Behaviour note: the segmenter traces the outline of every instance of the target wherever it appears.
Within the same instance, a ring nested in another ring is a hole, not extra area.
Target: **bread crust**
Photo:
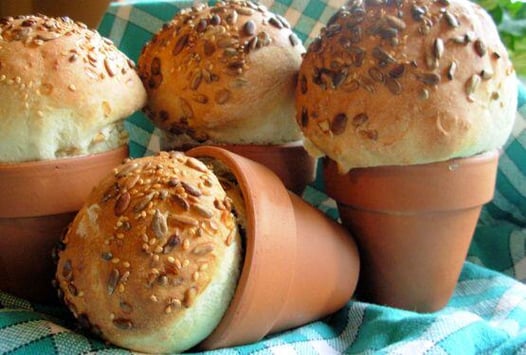
[[[492,19],[479,5],[463,0],[436,0],[366,1],[354,0],[342,8],[333,16],[317,38],[309,46],[301,67],[296,93],[296,118],[314,154],[324,154],[338,163],[340,171],[345,172],[352,168],[385,165],[403,165],[418,164],[469,156],[502,146],[509,137],[515,116],[517,93],[516,75]]]
[[[183,10],[159,31],[145,47],[138,61],[138,70],[148,92],[148,102],[145,112],[154,123],[163,130],[177,135],[186,134],[198,142],[211,141],[218,143],[249,144],[276,144],[295,141],[301,138],[300,131],[295,122],[294,95],[297,75],[301,61],[301,55],[305,50],[300,40],[293,32],[285,19],[268,11],[264,6],[247,1],[225,1],[210,7],[204,5]]]
[[[146,94],[132,61],[116,48],[112,42],[84,25],[66,17],[52,18],[40,15],[7,17],[0,20],[0,161],[17,161],[40,160],[94,153],[112,149],[127,143],[127,134],[123,126],[123,120],[146,103]]]

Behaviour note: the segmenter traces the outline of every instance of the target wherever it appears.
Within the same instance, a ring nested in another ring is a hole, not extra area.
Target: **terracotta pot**
[[[283,182],[286,188],[297,194],[301,195],[308,184],[312,183],[315,180],[317,159],[310,156],[304,148],[301,141],[279,145],[260,145],[238,144],[224,144],[216,146],[223,148],[250,159],[258,162],[272,170]],[[196,146],[185,146],[176,150],[186,151]]]
[[[56,301],[56,295],[51,283],[55,269],[51,256],[51,251],[61,236],[62,232],[73,219],[76,213],[83,203],[85,198],[98,181],[128,156],[128,147],[122,147],[115,150],[98,154],[54,160],[17,163],[0,163],[0,195],[2,199],[0,206],[0,270],[2,274],[0,281],[0,290],[34,301],[45,302]]]
[[[366,301],[419,312],[433,312],[445,306],[451,297],[459,277],[483,204],[491,200],[494,192],[499,151],[493,151],[472,157],[431,164],[397,167],[382,167],[354,169],[344,176],[338,173],[336,164],[328,159],[323,160],[324,175],[327,194],[336,200],[342,222],[351,232],[358,242],[362,264],[358,296]]]
[[[344,306],[351,298],[355,290],[359,271],[359,258],[355,242],[344,228],[294,194],[288,191],[277,176],[263,165],[218,147],[202,146],[191,150],[186,154],[196,157],[210,157],[220,160],[230,168],[240,185],[246,206],[247,220],[245,259],[237,289],[229,308],[217,328],[200,346],[201,349],[213,349],[255,342],[268,334],[302,325],[332,313]]]
[[[311,183],[315,180],[316,168],[316,159],[310,156],[304,148],[301,142],[296,142],[280,145],[226,145],[221,147],[260,163],[272,170],[283,182],[286,188],[297,194],[301,194],[307,185]]]

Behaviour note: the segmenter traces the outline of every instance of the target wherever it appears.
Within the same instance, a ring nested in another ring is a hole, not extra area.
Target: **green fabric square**
[[[326,8],[326,4],[322,2],[318,1],[309,1],[306,3],[308,3],[303,12],[303,15],[306,16],[310,17],[314,19],[319,19],[324,12]]]

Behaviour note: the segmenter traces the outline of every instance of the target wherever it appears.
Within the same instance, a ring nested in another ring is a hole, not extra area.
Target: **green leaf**
[[[526,2],[522,0],[474,0],[485,9],[486,9],[496,24],[501,38],[504,44],[507,48],[511,59],[518,74],[522,76],[526,76]]]
[[[526,36],[526,19],[522,19],[516,20],[512,19],[508,13],[504,12],[503,14],[502,23],[498,24],[498,28],[499,32],[505,32],[510,34],[516,37],[521,37]]]

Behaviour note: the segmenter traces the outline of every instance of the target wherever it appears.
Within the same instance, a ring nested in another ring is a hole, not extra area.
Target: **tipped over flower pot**
[[[207,157],[217,159],[230,169],[241,189],[246,210],[246,243],[245,258],[237,288],[230,305],[215,331],[199,346],[203,349],[212,349],[255,342],[269,334],[302,325],[333,313],[345,305],[351,298],[355,290],[359,269],[359,259],[356,244],[346,230],[294,194],[287,191],[276,175],[260,164],[221,148],[202,146],[191,150],[186,154],[199,158]]]
[[[299,326],[336,312],[350,300],[356,288],[359,271],[359,261],[357,247],[347,230],[287,190],[278,177],[263,165],[221,148],[202,146],[185,153],[172,151],[132,160],[116,168],[93,189],[56,250],[57,262],[56,283],[59,295],[82,326],[111,343],[134,351],[160,353],[178,353],[199,346],[203,349],[213,349],[255,342],[271,333]]]
[[[365,300],[384,305],[420,312],[433,312],[445,306],[453,293],[459,276],[483,205],[491,200],[494,192],[499,151],[495,150],[480,155],[436,163],[408,166],[392,166],[352,169],[348,174],[339,174],[336,163],[326,158],[324,162],[324,176],[328,195],[336,200],[342,221],[356,239],[360,249],[362,264],[359,289],[359,297]]]
[[[61,159],[16,163],[0,163],[0,193],[2,200],[0,209],[0,290],[34,301],[46,302],[56,300],[56,294],[51,284],[55,268],[50,253],[64,230],[71,221],[93,187],[118,164],[128,157],[127,145],[120,148],[102,153]]]

